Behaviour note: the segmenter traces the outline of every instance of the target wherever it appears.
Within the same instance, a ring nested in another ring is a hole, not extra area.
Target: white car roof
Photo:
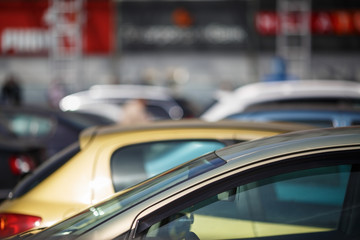
[[[144,100],[162,103],[169,103],[167,107],[171,107],[173,105],[180,109],[180,108],[172,96],[169,88],[158,86],[131,84],[104,84],[102,85],[95,85],[86,90],[78,92],[68,95],[61,99],[59,106],[62,111],[76,111],[99,114],[117,122],[122,119],[122,107],[117,103],[124,103],[128,100],[137,99],[144,99]],[[183,114],[181,109],[181,114],[174,112],[172,114],[176,113],[173,117],[176,119]]]
[[[60,109],[64,111],[72,110],[85,109],[83,108],[89,109],[84,105],[90,105],[93,103],[99,103],[99,101],[104,100],[117,99],[121,100],[132,99],[140,99],[162,101],[172,101],[173,99],[170,93],[169,89],[162,87],[158,86],[138,85],[114,85],[110,84],[108,85],[95,85],[89,88],[88,90],[82,91],[68,95],[61,99],[59,105]]]
[[[285,100],[309,98],[347,98],[360,99],[360,83],[341,80],[289,80],[291,81],[271,82],[261,82],[248,84],[238,88],[231,93],[224,96],[201,116],[202,119],[210,121],[216,121],[224,118],[232,114],[243,111],[247,107],[253,104],[264,102],[280,100]]]
[[[114,84],[114,85],[108,84],[110,85],[94,85],[88,90],[88,94],[93,98],[127,98],[129,99],[140,98],[152,100],[167,100],[172,99],[169,89],[160,86],[142,85],[118,84],[119,85]]]

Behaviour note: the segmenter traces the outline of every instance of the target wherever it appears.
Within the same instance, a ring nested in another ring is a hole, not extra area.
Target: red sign
[[[331,16],[329,13],[325,12],[318,12],[320,13],[315,13],[312,15],[311,22],[312,32],[318,34],[325,34],[332,33],[333,31],[333,26]]]
[[[193,23],[193,18],[189,12],[184,8],[178,8],[173,11],[172,16],[173,22],[178,26],[184,28],[190,27]]]
[[[311,13],[309,21],[309,28],[313,34],[330,34],[341,35],[360,34],[360,10],[352,11],[343,11],[324,11]],[[273,12],[267,11],[263,11],[256,14],[255,21],[257,31],[262,35],[275,35],[279,31],[283,31],[289,33],[300,33],[302,22],[300,13],[292,12],[281,17],[274,10]]]
[[[257,31],[262,34],[265,35],[273,35],[277,33],[278,31],[282,31],[288,33],[296,33],[300,31],[302,26],[301,23],[301,16],[295,13],[284,14],[283,16],[279,16],[276,12],[264,11],[265,12],[260,12],[256,14],[256,18],[255,22]]]
[[[83,48],[85,53],[92,54],[108,54],[114,51],[115,41],[115,21],[114,4],[112,0],[87,0],[85,8],[86,20],[83,29]]]
[[[360,10],[355,12],[354,11],[353,18],[354,28],[357,33],[360,33]]]
[[[81,16],[75,12],[66,13],[60,16],[55,13],[48,0],[35,0],[31,1],[23,0],[14,0],[10,1],[0,1],[0,51],[2,55],[27,54],[47,54],[51,47],[52,36],[50,31],[56,20],[64,23],[71,25]],[[81,32],[82,52],[85,54],[109,54],[113,49],[114,28],[113,25],[113,9],[111,0],[102,1],[88,0],[83,7],[84,15],[81,27]],[[65,33],[58,39],[65,48],[70,49],[74,44],[73,38]]]
[[[256,18],[255,22],[257,31],[261,34],[264,35],[274,35],[277,33],[278,25],[278,17],[276,13],[274,12],[260,12],[256,14]]]
[[[354,33],[352,14],[350,12],[342,11],[337,11],[332,13],[333,22],[334,32],[339,35],[343,35],[350,34]]]

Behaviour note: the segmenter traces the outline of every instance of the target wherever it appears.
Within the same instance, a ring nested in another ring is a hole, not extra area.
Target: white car
[[[121,84],[115,85],[110,84],[108,85],[95,85],[89,88],[88,90],[75,93],[67,96],[62,99],[59,104],[60,109],[64,111],[79,111],[102,115],[116,121],[121,121],[122,115],[122,107],[127,101],[137,99],[145,100],[147,110],[156,120],[161,119],[168,119],[177,120],[182,118],[184,114],[182,107],[178,104],[172,96],[170,90],[166,88],[158,86],[138,85],[129,85]]]
[[[349,105],[353,107],[355,105],[360,106],[360,84],[356,82],[337,80],[289,80],[291,81],[271,82],[261,82],[249,84],[238,88],[231,93],[223,96],[223,97],[205,112],[202,114],[201,118],[208,121],[215,121],[226,118],[232,115],[243,112],[250,107],[261,104],[280,103],[288,102],[286,103],[329,104],[332,106],[343,104]]]

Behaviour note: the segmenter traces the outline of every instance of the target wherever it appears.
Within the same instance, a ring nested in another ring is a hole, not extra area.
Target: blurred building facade
[[[46,103],[47,88],[54,79],[63,81],[69,94],[96,84],[107,83],[140,83],[171,86],[179,94],[201,105],[206,105],[210,100],[214,91],[219,89],[226,90],[251,82],[259,81],[271,71],[272,58],[281,55],[288,65],[288,71],[299,78],[343,79],[360,81],[360,71],[357,66],[360,61],[360,2],[349,0],[266,0],[168,1],[154,0],[138,1],[124,0],[120,1],[104,0],[10,0],[0,2],[0,82],[4,81],[6,75],[10,72],[15,72],[22,80],[25,103]]]

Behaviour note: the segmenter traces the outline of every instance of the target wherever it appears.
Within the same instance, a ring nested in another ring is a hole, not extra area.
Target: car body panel
[[[184,120],[178,121],[160,122],[141,126],[131,127],[112,126],[102,127],[93,127],[82,132],[80,139],[81,151],[73,157],[45,180],[21,197],[6,200],[0,207],[0,212],[9,212],[41,216],[43,221],[40,227],[51,225],[57,220],[75,213],[113,194],[114,188],[111,178],[110,159],[115,150],[127,146],[139,143],[188,139],[205,139],[245,141],[272,136],[281,133],[298,130],[311,129],[311,126],[288,124],[269,124],[243,123],[235,121],[221,121],[217,123],[210,123],[194,120]]]

